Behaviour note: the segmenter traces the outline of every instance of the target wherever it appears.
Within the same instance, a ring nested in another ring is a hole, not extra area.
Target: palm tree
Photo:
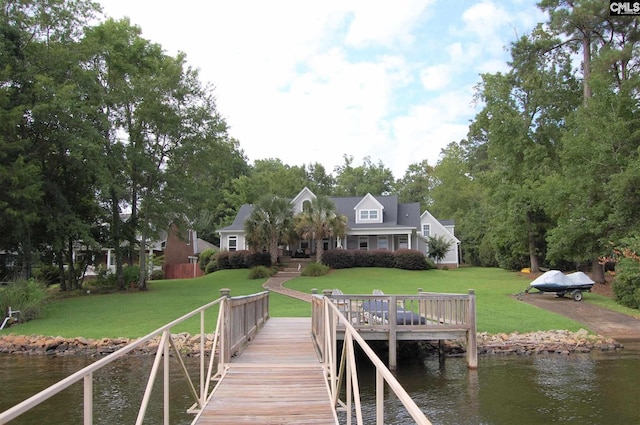
[[[284,241],[288,236],[293,225],[293,216],[290,202],[283,198],[273,195],[266,195],[259,200],[254,206],[253,210],[245,222],[244,227],[248,244],[252,249],[259,250],[266,247],[271,257],[271,263],[276,265],[278,258],[278,243]]]
[[[303,239],[316,241],[316,262],[321,262],[323,251],[323,239],[333,237],[342,237],[346,233],[347,225],[347,217],[337,214],[335,204],[326,196],[319,195],[308,204],[308,207],[295,217],[295,229],[300,234]]]

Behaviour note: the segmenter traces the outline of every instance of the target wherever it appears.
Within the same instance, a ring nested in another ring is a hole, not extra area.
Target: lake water
[[[625,349],[615,352],[600,352],[588,354],[516,356],[479,356],[479,370],[469,371],[463,358],[447,358],[443,366],[436,357],[401,365],[397,372],[398,379],[431,421],[438,425],[463,425],[542,424],[555,423],[589,425],[640,424],[640,343],[626,342]],[[128,357],[94,376],[94,424],[133,424],[135,419],[153,359],[149,357]],[[10,407],[92,362],[91,358],[71,356],[67,357],[0,355],[0,412]],[[14,420],[11,424],[33,425],[38,424],[64,425],[81,422],[82,402],[82,385],[75,385],[62,393],[52,398],[40,407]],[[192,403],[182,377],[172,363],[171,424],[189,424],[194,416],[184,412]],[[375,391],[373,373],[366,365],[359,365],[366,423],[373,423]],[[386,424],[406,424],[412,422],[395,399],[386,401]],[[162,424],[162,391],[159,385],[154,391],[155,396],[150,405],[145,424]],[[199,368],[195,362],[190,367]]]

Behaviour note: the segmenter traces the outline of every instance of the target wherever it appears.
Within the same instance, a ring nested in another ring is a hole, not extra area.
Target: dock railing
[[[384,425],[384,401],[385,387],[389,388],[403,405],[416,424],[427,425],[431,423],[390,371],[360,335],[357,329],[352,326],[350,318],[344,314],[339,305],[327,297],[315,294],[312,298],[312,333],[316,343],[328,377],[331,397],[334,407],[344,409],[347,416],[347,425],[351,425],[354,412],[356,416],[356,423],[360,425],[364,423],[363,419],[355,352],[356,343],[374,366],[376,371],[376,425]],[[337,352],[337,328],[344,326],[344,341],[341,358],[338,365]],[[346,388],[343,401],[341,397],[341,389],[344,383]]]
[[[469,290],[468,294],[428,293],[419,289],[418,295],[391,295],[377,294],[369,295],[335,294],[328,290],[323,291],[323,295],[327,297],[345,317],[347,322],[366,340],[387,340],[389,344],[389,367],[394,370],[397,364],[396,353],[396,343],[400,340],[445,340],[464,339],[466,343],[467,364],[470,369],[477,369],[476,311],[474,290]],[[320,345],[319,337],[324,337],[322,314],[313,308],[312,325],[317,344]],[[343,337],[344,324],[340,323],[336,331],[336,337]]]
[[[155,357],[136,420],[136,425],[143,423],[153,387],[162,362],[163,376],[163,425],[169,425],[170,357],[174,356],[186,380],[195,403],[189,410],[195,413],[203,407],[212,389],[211,382],[217,380],[232,356],[239,351],[268,318],[268,291],[246,296],[229,297],[229,289],[222,289],[221,297],[163,326],[58,382],[0,414],[0,424],[7,423],[76,383],[83,381],[83,425],[93,425],[93,373],[137,349],[146,347],[148,343],[160,338]],[[172,328],[197,315],[200,316],[199,367],[199,392],[186,367],[183,358],[174,341],[171,332]],[[211,350],[205,350],[207,336],[205,314],[214,314],[214,306],[219,306],[215,330],[213,330]],[[208,357],[208,367],[205,372],[205,363]],[[216,368],[215,357],[218,361]],[[215,356],[217,350],[219,355]]]

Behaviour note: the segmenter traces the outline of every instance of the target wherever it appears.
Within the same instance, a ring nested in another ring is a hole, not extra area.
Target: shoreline
[[[523,355],[589,353],[595,350],[610,351],[622,349],[623,345],[613,339],[591,334],[582,329],[576,332],[561,330],[532,332],[528,333],[490,334],[483,332],[477,334],[478,355]],[[81,355],[95,357],[108,355],[136,340],[127,338],[110,338],[92,339],[80,337],[70,338],[43,336],[29,336],[12,334],[0,335],[0,353],[28,355],[47,355],[58,356]],[[200,357],[200,335],[191,335],[186,333],[172,335],[177,349],[186,357]],[[157,352],[160,336],[128,354],[140,356],[153,355]],[[463,341],[447,340],[444,345],[445,355],[458,355],[465,352]],[[207,333],[205,341],[205,352],[211,352],[212,335]],[[431,341],[426,345],[434,345]]]

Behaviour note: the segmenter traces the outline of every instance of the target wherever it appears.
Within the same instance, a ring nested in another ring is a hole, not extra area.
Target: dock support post
[[[389,330],[389,336],[388,340],[389,348],[389,369],[393,370],[397,369],[397,299],[395,296],[391,296],[389,300],[388,318]]]
[[[468,315],[467,319],[470,323],[470,327],[467,333],[467,363],[469,369],[477,369],[478,365],[477,356],[477,346],[476,323],[476,303],[475,292],[473,289],[469,289],[469,294]]]

